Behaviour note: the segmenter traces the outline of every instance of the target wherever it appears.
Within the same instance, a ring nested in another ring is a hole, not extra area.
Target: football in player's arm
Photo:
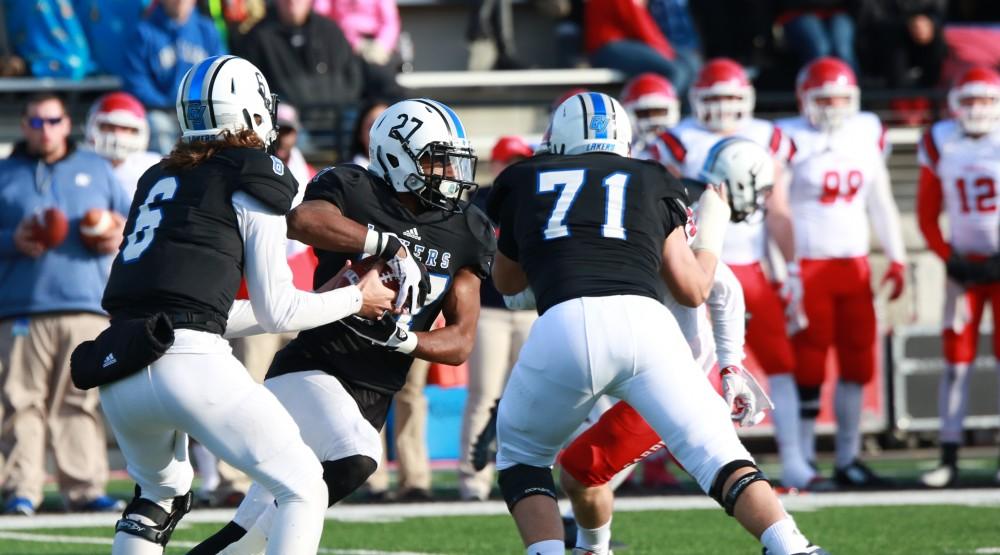
[[[309,184],[302,203],[288,215],[289,236],[314,247],[318,258],[313,284],[323,284],[347,262],[369,256],[380,256],[398,276],[401,290],[396,303],[404,312],[376,319],[352,318],[304,332],[274,357],[265,384],[293,416],[305,441],[322,464],[330,505],[358,489],[376,469],[383,450],[379,432],[384,425],[393,395],[402,388],[414,357],[449,364],[462,364],[471,350],[479,313],[479,288],[490,269],[495,249],[495,234],[487,216],[465,200],[474,189],[475,158],[460,120],[449,107],[430,99],[411,99],[392,104],[373,124],[370,134],[371,165],[367,168],[350,164],[323,170]],[[258,553],[268,542],[274,505],[259,484],[254,484],[231,523],[190,552],[195,555],[211,553]],[[445,327],[429,330],[440,313],[445,317]]]

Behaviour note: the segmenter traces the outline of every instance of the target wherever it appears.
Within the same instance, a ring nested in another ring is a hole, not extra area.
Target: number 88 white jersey
[[[879,119],[874,114],[862,112],[854,116],[831,133],[816,130],[803,116],[776,122],[791,139],[795,147],[795,152],[790,162],[789,200],[794,226],[797,256],[807,259],[851,258],[868,255],[870,247],[870,234],[867,217],[869,197],[877,179],[884,174],[885,154],[883,129]]]
[[[1000,130],[978,138],[969,137],[953,119],[935,123],[918,144],[918,159],[922,167],[926,168],[938,177],[948,221],[950,245],[959,253],[990,255],[1000,250],[1000,210],[998,210],[997,183],[1000,179]]]

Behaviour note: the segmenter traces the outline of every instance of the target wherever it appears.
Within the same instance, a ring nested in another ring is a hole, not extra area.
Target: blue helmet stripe
[[[463,126],[456,113],[448,106],[442,103],[436,101],[432,101],[449,115],[457,134],[457,138],[462,139],[466,139],[466,134]]]
[[[603,116],[607,117],[607,112],[603,94],[590,92],[592,93],[588,93],[592,102],[595,116]],[[595,138],[600,139],[608,139],[607,129],[606,125],[601,129],[596,130]]]
[[[196,102],[204,100],[201,94],[206,75],[215,62],[220,57],[213,57],[204,60],[199,64],[189,84],[187,98],[187,102]],[[195,130],[202,130],[206,129],[205,123],[203,118],[192,118],[190,122]]]

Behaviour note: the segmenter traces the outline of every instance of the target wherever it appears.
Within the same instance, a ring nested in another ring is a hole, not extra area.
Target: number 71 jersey
[[[868,197],[884,166],[884,142],[881,123],[874,114],[860,113],[846,121],[839,129],[829,133],[815,129],[802,117],[781,120],[776,123],[792,140],[796,148],[790,163],[791,180],[789,186],[789,200],[794,226],[797,257],[809,259],[852,258],[868,255],[870,248],[870,234],[868,222]]]
[[[512,165],[497,177],[488,204],[488,213],[500,226],[498,249],[505,256],[520,263],[535,294],[539,314],[565,300],[589,296],[638,295],[660,299],[665,289],[660,274],[664,238],[687,221],[684,187],[658,163],[627,158],[607,153],[590,153],[578,155],[541,155]]]

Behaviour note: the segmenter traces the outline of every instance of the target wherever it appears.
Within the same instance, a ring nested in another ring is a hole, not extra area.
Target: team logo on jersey
[[[594,131],[598,133],[603,133],[607,130],[610,120],[608,116],[603,114],[598,114],[591,117],[589,128]]]
[[[190,123],[190,127],[194,129],[206,129],[204,118],[204,113],[207,107],[199,101],[189,101],[187,111],[187,118]]]
[[[403,232],[403,235],[410,237],[417,240],[422,240],[420,236],[416,227],[413,227]]]
[[[285,167],[283,162],[278,158],[272,155],[271,154],[272,164],[272,168],[275,174],[279,176],[283,175],[285,171]]]

